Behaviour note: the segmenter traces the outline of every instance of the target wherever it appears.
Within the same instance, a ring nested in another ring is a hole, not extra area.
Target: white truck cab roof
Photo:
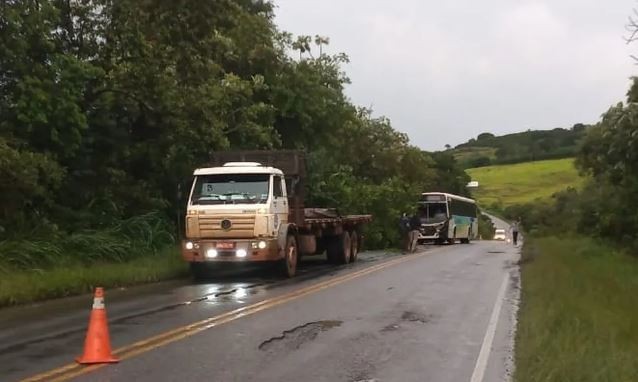
[[[259,163],[255,162],[229,162],[219,167],[209,167],[196,169],[193,174],[196,176],[201,175],[228,174],[266,174],[283,175],[282,171],[276,168],[267,166],[263,166]]]

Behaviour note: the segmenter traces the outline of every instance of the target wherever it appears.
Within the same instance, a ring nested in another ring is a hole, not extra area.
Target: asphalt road
[[[365,253],[356,264],[335,268],[320,261],[305,262],[300,277],[285,281],[253,274],[223,277],[215,283],[168,283],[122,291],[107,291],[106,301],[112,345],[122,359],[120,363],[101,367],[77,367],[72,361],[81,351],[91,301],[89,296],[18,309],[0,311],[0,381],[13,381],[36,375],[42,381],[74,379],[81,381],[488,381],[508,380],[512,365],[513,332],[518,296],[518,249],[503,242],[482,241],[471,244],[422,248],[420,253],[404,256],[377,252]]]

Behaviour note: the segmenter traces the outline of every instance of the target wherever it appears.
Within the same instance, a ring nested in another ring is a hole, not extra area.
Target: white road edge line
[[[470,382],[482,382],[487,368],[488,361],[492,346],[504,298],[510,276],[508,272],[504,277],[498,293],[497,297],[487,328],[484,338]]]

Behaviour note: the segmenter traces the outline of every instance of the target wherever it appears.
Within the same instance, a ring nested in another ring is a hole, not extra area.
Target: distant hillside
[[[576,124],[570,129],[557,128],[552,130],[529,130],[524,132],[498,136],[488,133],[481,134],[477,137],[457,146],[451,150],[458,162],[465,168],[471,168],[487,166],[495,164],[505,164],[518,163],[548,159],[567,158],[575,156],[580,139],[584,136],[587,126],[582,124]]]
[[[578,173],[573,164],[574,160],[571,158],[567,159],[548,160],[524,163],[473,168],[466,170],[473,180],[479,182],[479,187],[471,192],[482,207],[497,211],[512,205],[532,201],[538,198],[548,198],[554,193],[572,187],[580,187],[584,180]]]

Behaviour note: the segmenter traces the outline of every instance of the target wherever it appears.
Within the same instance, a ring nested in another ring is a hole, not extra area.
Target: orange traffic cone
[[[76,361],[81,364],[112,363],[120,361],[112,355],[105,307],[104,302],[104,292],[102,287],[97,287],[95,291],[92,309],[84,347],[84,354],[80,357],[76,358]]]

